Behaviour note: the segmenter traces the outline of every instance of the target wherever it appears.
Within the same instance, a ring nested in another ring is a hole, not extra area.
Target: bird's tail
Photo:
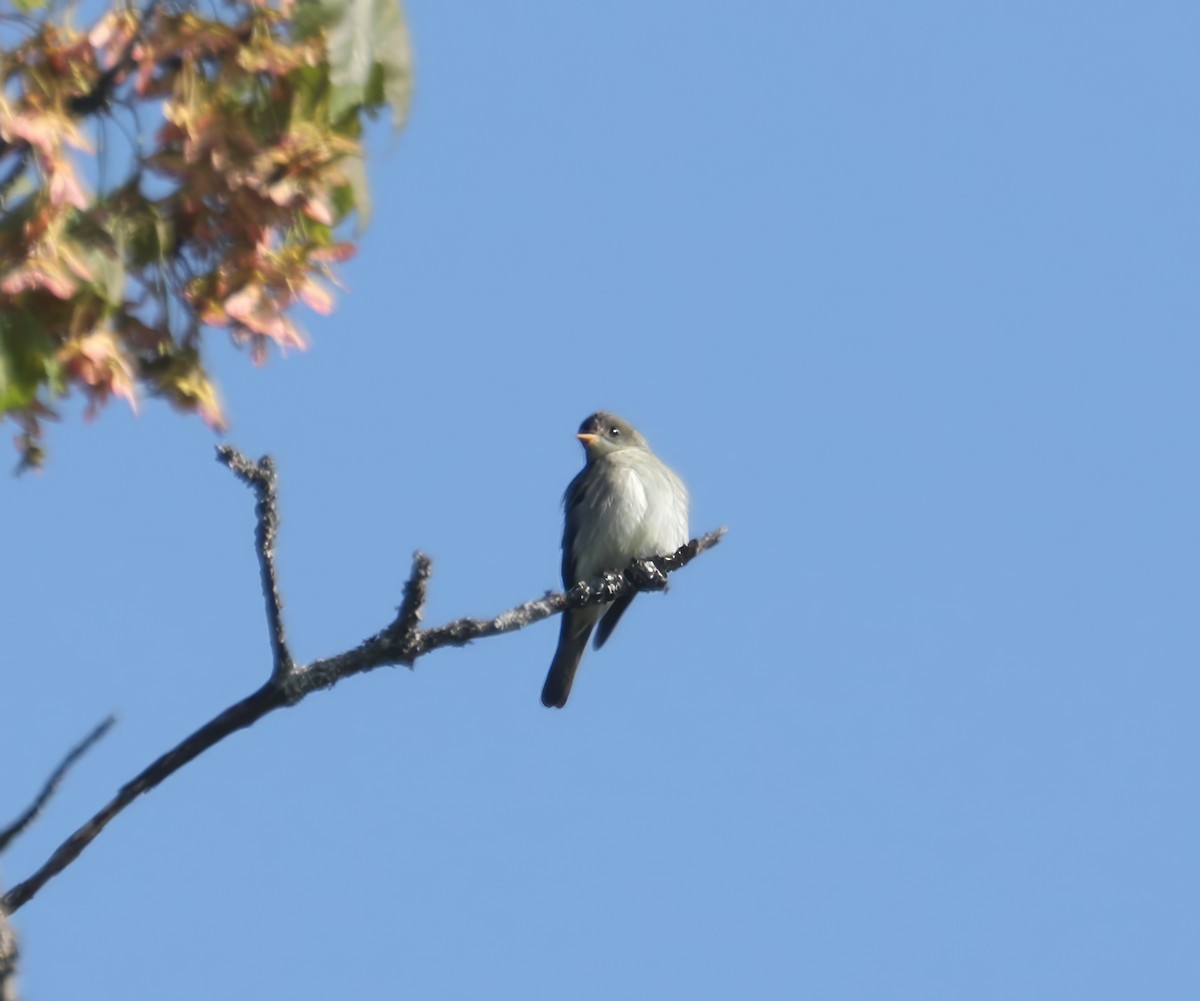
[[[579,665],[595,623],[594,618],[589,621],[575,612],[568,611],[562,615],[559,643],[545,682],[541,696],[542,704],[548,707],[562,708],[566,703]]]

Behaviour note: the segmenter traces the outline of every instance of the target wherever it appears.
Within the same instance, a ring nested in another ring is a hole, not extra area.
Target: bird
[[[630,423],[603,410],[584,419],[577,434],[585,453],[585,466],[570,483],[563,497],[565,513],[562,546],[562,580],[566,589],[610,571],[622,571],[633,559],[672,554],[688,540],[689,493],[679,476],[653,454],[646,440]],[[596,649],[600,649],[635,596],[629,593],[609,604],[567,609],[562,616],[558,645],[540,697],[546,707],[562,708],[566,704],[578,666],[594,629]]]

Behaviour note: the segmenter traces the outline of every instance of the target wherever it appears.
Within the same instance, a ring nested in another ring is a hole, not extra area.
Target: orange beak
[[[589,447],[597,441],[599,436],[593,433],[580,433],[576,436],[583,444],[585,447]]]

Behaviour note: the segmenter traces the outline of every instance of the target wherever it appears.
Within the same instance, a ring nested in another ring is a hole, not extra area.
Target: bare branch
[[[75,860],[113,818],[141,794],[151,789],[192,759],[232,733],[251,724],[273,709],[283,704],[278,690],[267,685],[250,696],[225,710],[155,761],[130,782],[123,786],[112,800],[66,840],[32,876],[15,886],[0,899],[0,906],[9,914],[13,913],[36,894],[41,887]]]
[[[116,722],[115,716],[110,715],[98,724],[87,736],[71,749],[48,778],[34,801],[21,816],[0,832],[0,854],[35,820],[74,764],[100,740]],[[16,978],[19,950],[15,934],[7,919],[6,907],[0,904],[0,1001],[17,1001]]]
[[[278,586],[274,555],[275,543],[278,527],[277,476],[273,461],[269,456],[264,456],[256,463],[231,446],[218,446],[218,460],[254,490],[257,500],[256,552],[259,560],[261,581],[267,605],[266,611],[273,659],[273,677],[280,681],[293,670],[293,662],[287,646],[282,616],[282,601]]]
[[[0,908],[0,1001],[16,1001],[17,997],[15,982],[19,952],[15,936],[2,908]]]
[[[418,551],[414,555],[412,572],[404,590],[404,597],[396,619],[391,628],[400,635],[406,653],[417,634],[419,623],[423,617],[423,609],[427,595],[428,583],[432,570],[432,562],[429,557]]]
[[[666,575],[685,566],[700,553],[715,546],[728,530],[720,528],[687,543],[671,555],[635,560],[623,571],[608,572],[588,582],[581,582],[566,593],[548,592],[545,597],[524,603],[489,619],[461,618],[435,628],[418,630],[411,636],[404,632],[400,619],[350,651],[316,661],[295,671],[286,681],[289,703],[294,703],[314,691],[330,687],[345,678],[383,666],[412,666],[415,659],[444,647],[461,647],[475,640],[515,631],[571,608],[592,604],[606,604],[626,594],[665,589]],[[429,559],[419,552],[414,562],[413,578],[422,570],[422,599],[431,568]],[[412,577],[406,590],[414,584]]]
[[[345,678],[384,666],[412,666],[417,658],[443,647],[465,645],[473,640],[514,631],[571,608],[610,602],[624,595],[666,588],[667,576],[719,542],[727,530],[722,528],[690,541],[670,555],[636,560],[621,572],[612,571],[563,593],[548,592],[543,598],[527,602],[490,619],[462,618],[432,629],[419,629],[433,562],[421,552],[416,553],[404,597],[393,622],[351,650],[300,667],[293,665],[284,643],[273,555],[277,523],[275,469],[268,456],[255,463],[232,447],[219,448],[220,460],[256,492],[258,527],[256,537],[267,612],[276,658],[271,677],[260,689],[218,715],[158,759],[124,787],[104,808],[69,837],[35,873],[0,898],[0,905],[10,914],[28,902],[47,882],[73,862],[113,818],[141,794],[150,790],[195,757],[236,731],[248,727],[272,711],[296,703],[313,692],[328,688]]]
[[[514,631],[542,620],[569,608],[608,603],[626,594],[665,589],[667,573],[680,569],[702,552],[715,546],[728,530],[720,528],[686,544],[673,554],[635,561],[621,573],[609,572],[590,582],[581,582],[565,593],[550,593],[546,597],[520,605],[490,620],[463,618],[437,628],[420,631],[414,657],[447,646],[463,646],[475,639]]]
[[[0,853],[33,822],[52,796],[72,766],[98,742],[116,722],[115,716],[110,715],[95,727],[88,735],[69,751],[55,770],[50,775],[35,799],[25,812],[6,828],[0,831]]]

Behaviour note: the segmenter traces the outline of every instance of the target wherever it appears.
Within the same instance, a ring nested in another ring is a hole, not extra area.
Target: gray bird
[[[616,415],[598,411],[583,422],[577,435],[585,449],[586,465],[569,486],[564,496],[565,518],[562,565],[563,585],[567,589],[608,571],[621,571],[635,558],[671,554],[688,540],[688,491],[678,476],[655,456],[640,433]],[[565,704],[589,637],[596,625],[595,648],[601,647],[634,597],[630,595],[608,604],[567,610],[562,616],[559,642],[541,696],[544,706],[562,708]]]

